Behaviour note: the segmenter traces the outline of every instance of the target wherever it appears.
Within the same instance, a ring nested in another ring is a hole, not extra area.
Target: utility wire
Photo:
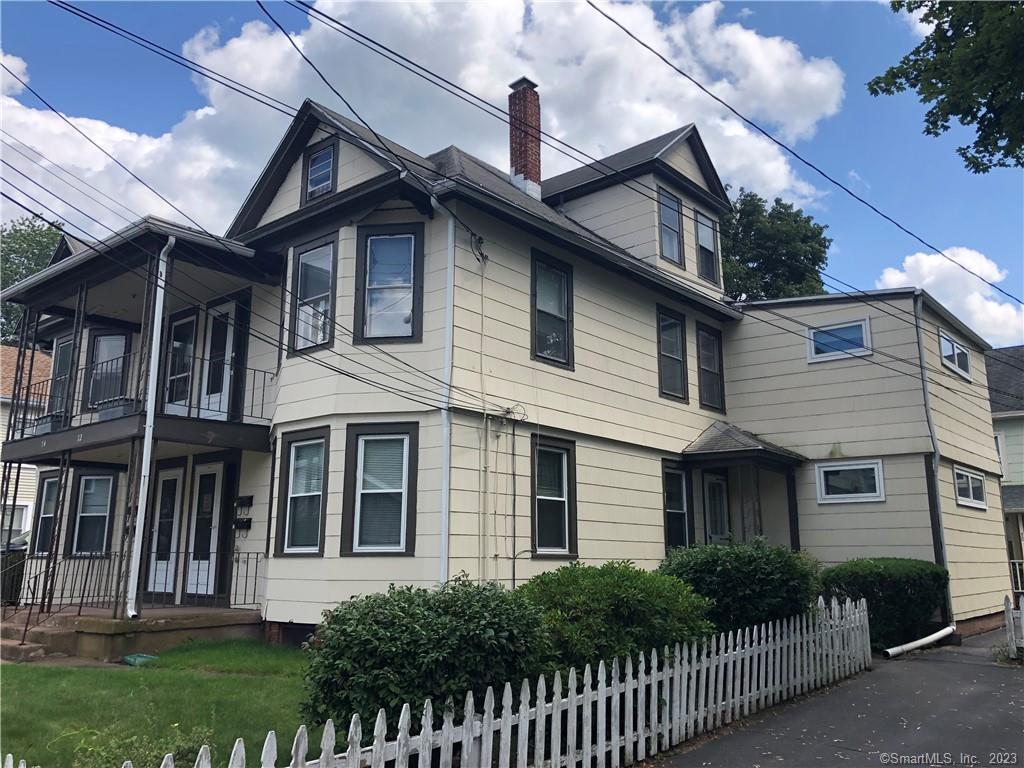
[[[660,59],[664,63],[686,79],[746,124],[847,194],[902,231],[928,248],[975,277],[1020,304],[1024,304],[1024,300],[993,283],[954,259],[883,211],[787,145],[711,91],[696,79],[646,42],[642,40],[623,24],[598,6],[593,0],[587,0],[588,5],[598,13],[625,33],[628,37]]]
[[[289,41],[296,49],[305,60],[310,63],[310,64],[321,78],[323,80],[327,83],[329,87],[331,87],[334,91],[333,87],[326,78],[321,71],[317,68],[313,64],[298,47],[294,40],[292,40],[290,36],[289,37],[283,28],[274,18],[274,17],[267,12],[266,8],[261,5],[262,6],[264,11],[282,33],[283,35],[284,33],[287,38],[288,36]],[[388,147],[387,146],[382,138],[374,131],[368,126],[367,125],[368,130],[369,130],[373,133],[377,140],[380,144],[380,146],[386,149]],[[928,366],[929,369],[934,371],[935,372],[940,374],[950,376],[948,377],[953,378],[953,374],[943,371],[934,368],[930,366]],[[349,29],[352,29],[346,25],[341,24],[341,22],[339,22],[331,17],[326,15],[321,12],[319,12],[319,16],[324,16],[328,19],[330,19],[336,23],[346,27]],[[481,101],[485,104],[488,104],[490,107],[499,111],[502,111],[494,105],[492,105],[485,101],[479,97],[474,97]],[[622,172],[609,166],[601,161],[596,161],[599,163],[611,169],[613,172],[618,173],[622,173]],[[697,221],[694,217],[690,217],[685,214],[681,211],[680,212],[680,216],[684,218],[688,218],[693,221]],[[864,303],[869,304],[873,304],[874,300],[871,299],[869,294],[865,294],[868,298],[868,300],[865,300]],[[843,293],[851,298],[854,298],[860,300],[862,300],[852,294],[847,293],[843,291],[839,292]],[[954,388],[950,388],[949,387],[950,391],[957,392],[961,392],[961,390],[958,390]],[[62,3],[53,3],[62,7],[68,4]],[[430,71],[420,65],[416,65],[413,61],[412,63],[416,66],[419,66],[426,71]],[[336,91],[336,95],[337,95],[344,101],[344,97],[340,96],[342,95]],[[461,89],[463,92],[468,94],[471,93],[465,90],[466,89]],[[372,38],[368,38],[367,36],[363,35],[361,35],[361,36],[370,40],[372,40]],[[452,84],[452,86],[456,88],[460,88],[459,86]],[[250,89],[247,85],[242,87],[249,88],[249,90],[256,90],[251,88]],[[635,190],[633,191],[637,191],[641,194],[645,194],[641,191],[639,190]],[[651,197],[651,199],[657,201],[657,197]],[[578,151],[582,154],[587,155],[580,150],[575,150]],[[353,110],[352,110],[354,115],[355,113],[358,118],[358,114]],[[500,119],[501,119],[498,115],[492,115]],[[209,70],[209,68],[203,68],[211,71],[209,72],[213,72],[213,70]],[[916,326],[916,323],[909,323],[907,324],[911,324]],[[916,364],[917,367],[920,368],[920,364]],[[401,55],[396,53],[396,57]],[[411,60],[406,59],[406,61],[412,62],[411,61]],[[438,77],[443,80],[444,79],[439,77],[441,76],[436,76]],[[938,386],[942,386],[941,384],[937,384]],[[641,184],[642,186],[646,186],[647,185],[642,185],[642,182]],[[826,274],[827,277],[827,273],[823,273],[821,274]],[[321,22],[325,24],[327,23],[325,22]],[[446,81],[450,83],[452,81]],[[437,85],[437,82],[433,84]],[[862,290],[861,293],[865,293]],[[906,311],[904,310],[900,310],[904,312]],[[926,329],[922,329],[926,331],[928,330]],[[431,72],[432,76],[434,73]],[[908,362],[907,364],[912,364]],[[1011,396],[1016,397],[1016,396],[1011,395]],[[835,279],[839,279],[837,278],[832,278]],[[128,34],[132,34],[134,33],[130,33]],[[355,34],[359,34],[361,33],[357,33]],[[425,78],[428,79],[429,82],[429,78]],[[466,100],[468,99],[464,99],[462,100]],[[366,125],[365,123],[364,121],[364,125]],[[568,145],[566,146],[570,146],[572,145]],[[340,33],[340,30],[336,30],[339,31]],[[237,84],[237,81],[233,81],[236,82]],[[371,50],[373,50],[372,47]],[[405,68],[408,69],[408,67]],[[449,92],[451,92],[450,89]],[[294,3],[293,6],[294,8]],[[370,46],[365,46],[368,47]],[[449,89],[444,89],[447,90]],[[347,101],[346,104],[347,106]],[[564,143],[566,142],[561,142]]]

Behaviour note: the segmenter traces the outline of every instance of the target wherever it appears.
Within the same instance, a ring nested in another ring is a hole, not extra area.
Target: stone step
[[[73,629],[45,624],[30,627],[25,637],[26,641],[44,646],[48,653],[57,653],[69,655],[77,654],[77,634]],[[0,637],[5,641],[9,640],[20,643],[24,632],[24,616],[20,621],[5,621],[0,629]]]
[[[20,662],[26,662],[44,658],[46,655],[46,650],[43,645],[33,642],[28,642],[21,644],[18,640],[12,639],[4,638],[0,640],[0,657],[3,661]]]

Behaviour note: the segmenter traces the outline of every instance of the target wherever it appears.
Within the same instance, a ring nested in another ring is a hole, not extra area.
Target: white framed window
[[[954,466],[953,470],[955,491],[957,504],[982,509],[987,509],[985,493],[985,476],[981,473],[958,466]]]
[[[14,504],[16,505],[3,507],[2,519],[0,519],[0,542],[4,542],[8,541],[8,531],[10,531],[10,538],[18,537],[26,528],[28,508],[27,505],[21,504]]]
[[[411,234],[391,235],[375,235],[367,238],[366,261],[365,307],[363,339],[413,337],[415,236]]]
[[[325,455],[325,439],[320,438],[290,443],[286,532],[283,551],[287,553],[308,552],[318,552],[320,547],[321,517],[323,506]]]
[[[1005,435],[1001,432],[996,432],[994,435],[994,440],[997,457],[1000,465],[1002,475],[1005,479],[1008,473],[1005,451]]]
[[[333,323],[332,298],[334,251],[333,243],[324,243],[298,255],[295,267],[295,300],[296,304],[293,343],[294,349],[302,349],[327,344],[331,337],[331,327]]]
[[[831,503],[843,503],[876,502],[885,500],[883,469],[881,459],[868,460],[827,462],[815,464],[818,504]]]
[[[49,554],[58,499],[59,484],[57,477],[51,477],[43,480],[39,498],[40,500],[39,514],[36,528],[32,535],[32,550],[35,555]]]
[[[819,362],[847,358],[851,356],[866,356],[872,354],[870,327],[869,319],[864,319],[808,329],[807,336],[807,354],[809,362]]]
[[[940,355],[943,365],[969,381],[972,380],[970,351],[966,346],[954,339],[944,331],[940,329],[938,334]]]
[[[406,530],[408,495],[409,434],[381,434],[377,435],[361,435],[358,440],[353,550],[357,552],[404,552],[406,548]]]
[[[79,478],[79,490],[77,504],[75,532],[73,542],[73,553],[77,555],[101,554],[107,552],[107,535],[113,488],[113,477],[109,475],[96,476],[86,475]]]
[[[535,549],[538,554],[566,554],[570,553],[569,532],[569,488],[568,483],[569,451],[558,447],[538,445],[535,452]]]
[[[335,149],[333,145],[329,145],[309,155],[307,174],[306,199],[311,200],[331,192],[333,188],[334,154]]]

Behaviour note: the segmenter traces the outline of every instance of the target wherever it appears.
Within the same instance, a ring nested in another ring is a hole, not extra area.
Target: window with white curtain
[[[409,436],[405,434],[388,435],[364,435],[359,437],[356,478],[354,551],[404,551],[406,547],[406,519],[408,499],[408,468]]]
[[[366,253],[366,277],[363,337],[367,339],[413,337],[415,236],[410,234],[372,236],[367,238]]]
[[[325,442],[322,438],[291,443],[289,460],[287,514],[285,552],[319,552],[325,473]]]

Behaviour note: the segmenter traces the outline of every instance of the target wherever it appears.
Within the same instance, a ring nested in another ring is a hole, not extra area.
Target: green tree
[[[975,126],[976,135],[973,144],[958,147],[957,151],[968,169],[975,173],[984,173],[995,167],[1024,166],[1024,17],[1024,2],[940,2],[936,0],[894,0],[890,4],[893,11],[920,14],[921,20],[933,29],[917,47],[903,57],[900,62],[869,82],[866,86],[872,95],[891,95],[911,89],[916,90],[922,103],[930,106],[924,117],[924,134],[938,136],[947,131],[954,117],[964,126]]]
[[[38,272],[47,265],[60,239],[61,230],[32,217],[25,216],[10,221],[0,226],[0,282],[6,288]],[[18,322],[22,314],[22,307],[11,303],[3,303],[0,321],[0,339],[5,343],[16,343],[18,336]]]
[[[746,294],[748,299],[770,299],[819,294],[824,292],[820,271],[826,265],[828,249],[832,241],[825,234],[828,226],[819,224],[801,210],[777,197],[769,210],[766,200],[755,193],[741,188],[734,202],[734,211],[722,217],[720,222],[725,293],[733,298]]]

